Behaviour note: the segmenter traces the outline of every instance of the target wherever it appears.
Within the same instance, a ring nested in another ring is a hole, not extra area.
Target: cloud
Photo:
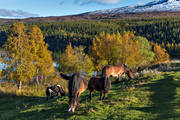
[[[120,2],[122,0],[75,0],[75,3],[79,3],[83,5],[91,3],[96,3],[103,4],[107,5],[105,4],[116,4]]]
[[[34,14],[22,11],[23,10],[12,10],[4,9],[0,9],[0,16],[5,17],[17,17],[24,18],[31,17],[35,17],[40,16],[38,14]]]

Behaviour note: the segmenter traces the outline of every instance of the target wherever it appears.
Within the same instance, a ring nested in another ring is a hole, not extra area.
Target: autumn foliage
[[[166,48],[163,48],[159,45],[158,44],[154,44],[153,50],[155,55],[154,58],[154,59],[153,63],[156,64],[164,62],[169,61],[169,56],[166,50],[164,49]]]
[[[125,64],[132,68],[136,68],[140,66],[145,66],[151,64],[155,64],[167,61],[169,60],[169,56],[164,48],[156,44],[150,44],[148,40],[143,37],[137,36],[132,32],[123,32],[121,35],[119,32],[110,34],[103,32],[93,38],[92,44],[89,47],[88,51],[85,52],[85,47],[81,46],[72,46],[70,41],[64,52],[60,54],[60,56],[56,62],[57,64],[57,69],[61,72],[69,73],[71,74],[76,72],[93,73],[95,70],[100,72],[105,65],[115,65],[121,63]],[[1,57],[2,63],[6,66],[1,72],[1,76],[7,80],[12,81],[27,83],[34,83],[35,80],[38,85],[41,82],[47,82],[53,80],[60,79],[55,71],[54,64],[51,53],[48,49],[48,45],[44,41],[44,37],[42,32],[39,27],[34,26],[30,29],[26,27],[23,23],[14,23],[11,28],[8,38],[7,42],[3,46],[4,53]],[[75,34],[71,34],[72,36]]]
[[[103,66],[108,64],[110,65],[114,65],[119,63],[123,63],[129,66],[134,68],[140,66],[138,65],[147,64],[148,62],[152,61],[153,58],[153,54],[150,48],[148,47],[144,47],[144,39],[137,37],[131,32],[124,32],[123,35],[120,35],[120,33],[114,34],[105,34],[104,32],[97,36],[93,39],[93,44],[89,49],[89,53],[92,58],[94,65],[95,63],[96,70],[101,70]],[[149,45],[148,41],[145,41],[146,45],[148,46]],[[151,58],[145,59],[148,56]],[[147,52],[142,52],[144,51],[149,51]],[[148,54],[152,54],[152,55],[148,55]]]
[[[7,66],[3,69],[2,74],[2,78],[5,78],[5,80],[14,81],[22,83],[30,83],[35,81],[38,83],[47,80],[48,77],[53,75],[54,73],[53,61],[51,56],[51,52],[48,49],[48,45],[44,42],[44,38],[42,33],[40,29],[38,27],[34,26],[31,30],[27,30],[26,26],[22,23],[14,23],[12,26],[10,34],[8,36],[8,41],[4,44],[3,49],[4,49],[4,53],[2,56],[2,62]]]
[[[91,73],[95,70],[94,69],[93,63],[88,55],[84,51],[84,47],[80,46],[81,47],[76,47],[72,48],[71,44],[69,44],[66,49],[64,53],[63,53],[59,59],[59,63],[58,61],[59,66],[58,67],[61,72],[70,73],[80,72]]]

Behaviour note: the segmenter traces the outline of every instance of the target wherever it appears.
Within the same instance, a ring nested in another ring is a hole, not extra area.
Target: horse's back
[[[76,73],[74,74],[73,75],[71,80],[70,78],[69,84],[69,88],[70,96],[74,96],[75,94],[80,93],[80,94],[86,90],[87,86],[86,76],[82,73]]]
[[[92,77],[89,82],[88,84],[88,88],[90,91],[95,90],[100,91],[104,89],[104,82],[105,78],[104,77],[96,76],[97,77]]]
[[[112,75],[113,76],[117,76],[118,74],[122,74],[124,72],[124,68],[123,64],[119,64],[117,65],[113,65],[115,66],[109,65],[105,66],[102,70],[102,77],[110,77]]]

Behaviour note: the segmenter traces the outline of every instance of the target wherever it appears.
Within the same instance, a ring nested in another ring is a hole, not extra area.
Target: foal
[[[111,87],[111,82],[109,79],[106,83],[106,89],[104,89],[105,87],[104,88],[105,83],[104,85],[105,79],[104,77],[96,76],[97,77],[92,77],[89,82],[88,84],[88,88],[90,92],[90,93],[89,97],[91,101],[92,97],[92,93],[93,94],[95,90],[100,91],[100,96],[99,100],[101,100],[105,99],[106,92],[107,94],[108,92]],[[103,98],[102,96],[103,93]]]

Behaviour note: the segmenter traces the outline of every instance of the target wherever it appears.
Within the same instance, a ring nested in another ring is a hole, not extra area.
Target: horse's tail
[[[104,90],[107,91],[110,89],[111,85],[111,80],[109,78],[105,77],[104,80]]]
[[[107,66],[103,67],[102,72],[102,77],[106,77],[106,67]]]
[[[60,75],[63,79],[68,80],[72,77],[70,76],[68,76],[62,73],[60,73]]]
[[[107,72],[106,74],[107,70],[106,72],[107,67],[105,66],[102,70],[102,76],[104,79],[104,90],[107,90],[108,88],[108,84],[109,78],[107,76]]]

